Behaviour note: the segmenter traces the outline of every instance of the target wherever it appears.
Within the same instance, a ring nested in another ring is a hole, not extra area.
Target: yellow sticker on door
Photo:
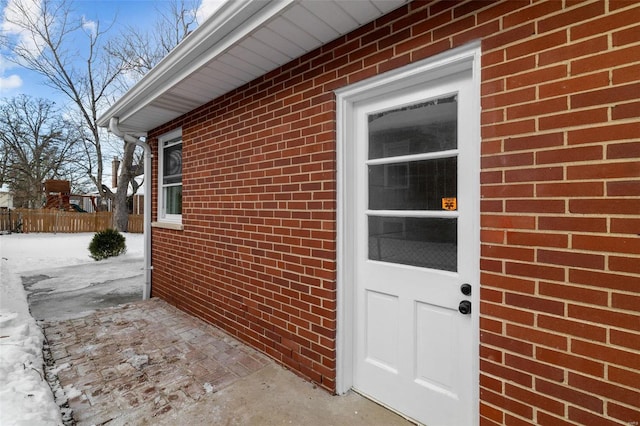
[[[445,211],[446,210],[452,211],[457,210],[457,198],[453,197],[454,198],[442,198],[442,207]]]

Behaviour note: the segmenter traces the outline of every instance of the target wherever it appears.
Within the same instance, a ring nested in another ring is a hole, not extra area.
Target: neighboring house
[[[638,424],[640,416],[640,3],[631,1],[341,1],[228,2],[128,92],[100,119],[129,138],[145,136],[153,153],[152,295],[218,326],[331,392],[344,393],[352,388],[412,418],[430,425],[513,424]]]
[[[13,195],[8,188],[4,187],[0,188],[0,208],[6,209],[10,209],[13,208]]]

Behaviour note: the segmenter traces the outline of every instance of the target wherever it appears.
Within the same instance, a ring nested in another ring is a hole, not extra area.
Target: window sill
[[[151,225],[152,228],[158,228],[176,230],[180,231],[184,230],[184,228],[183,224],[179,223],[171,222],[152,222]]]

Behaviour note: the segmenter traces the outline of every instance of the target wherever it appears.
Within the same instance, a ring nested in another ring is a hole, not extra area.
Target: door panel
[[[477,276],[478,261],[476,248],[479,244],[475,219],[478,214],[475,199],[479,188],[476,151],[471,145],[475,141],[463,118],[478,113],[473,111],[471,70],[438,79],[422,86],[408,88],[354,103],[354,153],[353,163],[356,195],[353,206],[355,249],[355,338],[354,389],[425,424],[450,425],[473,424],[473,400],[475,342],[471,315],[463,315],[458,310],[459,302],[467,297],[460,293],[460,285]]]
[[[367,323],[366,338],[366,355],[368,362],[375,363],[379,367],[387,370],[393,373],[397,373],[398,363],[397,352],[392,348],[398,343],[397,339],[398,323],[398,298],[394,296],[373,291],[367,291],[366,298]]]
[[[430,387],[437,391],[445,393],[451,393],[455,391],[455,384],[451,369],[441,367],[455,357],[455,340],[451,338],[457,333],[455,321],[457,312],[430,304],[416,302],[416,322],[415,326],[416,332],[416,383],[426,387]]]

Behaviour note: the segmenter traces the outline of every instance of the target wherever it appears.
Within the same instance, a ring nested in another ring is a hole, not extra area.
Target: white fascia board
[[[123,122],[184,79],[223,53],[228,49],[241,41],[255,30],[265,24],[297,0],[255,0],[253,1],[228,1],[163,59],[99,118],[97,123],[101,127],[108,127],[111,117],[117,117]]]

